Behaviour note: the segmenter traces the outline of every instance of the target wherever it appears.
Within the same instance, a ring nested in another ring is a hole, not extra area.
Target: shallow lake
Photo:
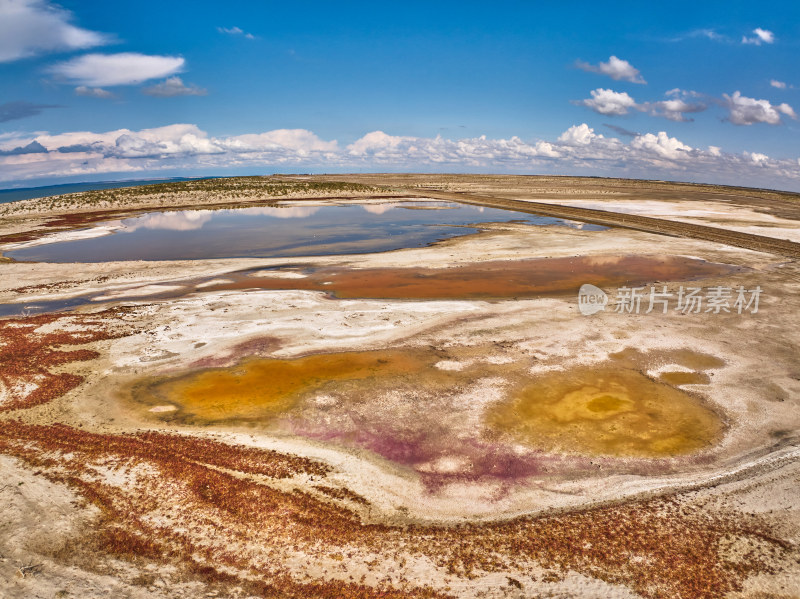
[[[100,262],[130,260],[168,260],[255,257],[261,258],[377,252],[428,245],[437,241],[476,232],[476,223],[516,221],[532,225],[570,225],[566,221],[498,209],[436,201],[408,201],[404,202],[330,205],[304,205],[298,202],[280,206],[233,209],[153,212],[130,218],[96,224],[99,236],[46,243],[46,238],[38,240],[35,245],[5,252],[7,256],[19,261],[68,262]],[[600,226],[581,225],[587,229],[604,229]]]

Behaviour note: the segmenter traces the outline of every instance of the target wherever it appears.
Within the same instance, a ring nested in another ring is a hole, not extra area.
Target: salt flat
[[[61,264],[2,262],[0,303],[17,304],[87,297],[75,311],[0,319],[2,471],[14,506],[14,523],[0,531],[0,569],[12,596],[54,592],[66,583],[79,585],[84,597],[126,592],[136,596],[191,596],[211,584],[227,593],[309,596],[494,597],[540,596],[759,597],[797,586],[800,524],[798,444],[800,278],[797,261],[780,254],[621,227],[597,229],[497,221],[431,245],[364,254]],[[795,223],[798,199],[790,194],[621,180],[469,176],[355,175],[309,179],[328,187],[292,189],[292,178],[279,179],[283,205],[395,205],[437,189],[673,218],[676,213],[718,228],[757,227],[760,235],[779,237]],[[542,260],[569,269],[563,286],[514,296],[496,291],[492,297],[358,296],[339,297],[333,275],[331,291],[303,287],[326,273],[415,272],[435,289],[445,273],[466,275],[478,265],[513,265]],[[104,194],[102,209],[133,214],[162,206],[248,204],[246,195],[224,200],[230,190],[194,189],[157,196]],[[0,214],[0,252],[39,225],[64,237],[103,218],[62,222],[33,202],[21,211]],[[601,268],[625,269],[629,256],[640,266],[605,290],[611,303],[593,315],[580,314],[577,291],[580,284],[597,282]],[[677,308],[687,289],[701,288],[705,303],[696,311]],[[626,309],[620,289],[627,282],[642,289],[640,309]],[[725,308],[714,310],[707,294],[716,287],[730,290]],[[14,577],[14,569],[27,562],[40,564],[41,576]],[[651,420],[641,420],[641,400],[653,397],[672,405],[651,405]],[[760,287],[758,308],[735,305],[738,289],[750,299]],[[648,311],[651,291],[670,294]],[[80,216],[81,197],[62,199]],[[60,524],[36,529],[39,520]]]

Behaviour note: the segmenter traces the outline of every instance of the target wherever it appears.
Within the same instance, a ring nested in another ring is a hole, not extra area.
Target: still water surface
[[[19,261],[68,262],[101,262],[127,260],[173,260],[251,257],[263,258],[377,252],[428,245],[437,241],[476,232],[475,223],[517,221],[532,225],[568,225],[563,220],[498,209],[444,202],[397,202],[376,204],[318,205],[292,205],[236,209],[153,212],[115,222],[98,223],[99,227],[107,226],[118,227],[112,233],[96,237],[48,243],[6,252],[7,256]],[[583,228],[602,229],[596,226],[583,224]]]

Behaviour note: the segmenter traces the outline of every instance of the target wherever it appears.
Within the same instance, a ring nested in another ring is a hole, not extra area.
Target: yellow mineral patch
[[[609,366],[597,368],[585,368],[547,374],[536,378],[533,382],[519,387],[509,400],[496,404],[487,413],[487,425],[493,429],[511,436],[523,444],[547,451],[565,451],[583,454],[647,457],[663,457],[690,453],[709,447],[722,436],[723,424],[719,416],[695,397],[668,385],[653,381],[636,370]]]

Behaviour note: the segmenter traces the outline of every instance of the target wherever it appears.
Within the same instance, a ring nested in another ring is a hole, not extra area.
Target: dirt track
[[[516,211],[552,217],[575,220],[602,225],[628,228],[647,232],[699,239],[794,258],[800,258],[800,244],[785,240],[713,227],[629,214],[593,209],[574,207],[461,192],[444,192],[434,189],[418,188],[409,192],[422,197],[437,198],[490,207],[512,209]]]

